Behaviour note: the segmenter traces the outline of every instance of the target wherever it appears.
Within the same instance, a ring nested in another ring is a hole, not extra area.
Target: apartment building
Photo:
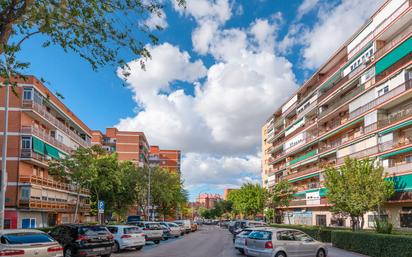
[[[47,88],[35,77],[30,76],[25,80],[13,80],[18,83],[16,89],[17,95],[10,91],[7,155],[7,171],[8,181],[6,195],[5,228],[29,228],[53,226],[57,224],[71,222],[74,215],[77,196],[77,188],[73,185],[55,178],[48,174],[48,160],[63,158],[79,147],[90,147],[91,130]],[[81,221],[88,221],[88,215],[90,208],[88,202],[90,197],[89,192],[82,190],[80,196],[81,205],[79,211]],[[3,134],[5,87],[0,87],[0,129]],[[0,139],[3,145],[3,135]]]
[[[168,150],[160,149],[159,146],[150,146],[150,150],[149,157],[150,166],[164,168],[172,172],[175,172],[180,173],[181,150]]]
[[[215,204],[220,201],[222,200],[222,199],[221,195],[217,194],[200,193],[196,199],[196,201],[199,205],[199,206],[203,208],[210,209],[214,208]]]
[[[283,179],[289,181],[297,191],[285,212],[284,221],[296,224],[339,226],[350,226],[349,219],[333,216],[329,210],[329,204],[323,184],[325,167],[329,165],[338,166],[343,164],[345,157],[359,158],[374,158],[381,163],[390,177],[394,177],[396,193],[385,205],[385,216],[397,227],[412,227],[412,36],[412,0],[390,0],[385,2],[365,24],[322,66],[278,109],[268,118],[262,129],[262,182],[265,187],[270,188]],[[376,213],[365,214],[366,226],[372,227]]]
[[[96,130],[92,131],[92,139],[91,141],[93,145],[98,144],[100,145],[109,152],[117,152],[119,161],[130,161],[134,163],[140,167],[144,167],[149,165],[149,145],[145,135],[143,132],[120,131],[116,128],[106,128],[106,133],[104,134],[100,131]]]

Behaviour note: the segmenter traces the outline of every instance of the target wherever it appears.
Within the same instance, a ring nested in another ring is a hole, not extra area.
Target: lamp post
[[[7,150],[8,128],[8,120],[9,98],[9,93],[10,83],[6,83],[5,88],[5,95],[4,118],[3,138],[2,153],[2,164],[1,168],[0,191],[0,230],[4,229],[5,202],[5,193],[7,186]],[[5,67],[8,79],[10,81],[10,74],[8,68],[7,59],[5,62]]]
[[[148,202],[147,211],[147,216],[149,221],[151,220],[150,213],[151,201],[150,203],[151,199],[151,168],[149,164],[148,171],[148,197],[147,204]]]

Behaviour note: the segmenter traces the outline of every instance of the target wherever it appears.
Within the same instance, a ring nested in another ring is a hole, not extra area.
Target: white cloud
[[[150,14],[150,16],[145,20],[144,24],[152,30],[158,29],[158,27],[164,29],[168,27],[167,18],[167,17],[164,11],[163,10],[159,10],[157,14],[156,12]]]
[[[225,23],[226,21],[230,19],[231,15],[231,7],[228,0],[191,0],[186,2],[186,7],[184,8],[175,4],[174,6],[176,10],[182,14],[189,15],[193,16],[197,21],[209,20],[213,20],[221,24]]]
[[[204,155],[193,153],[188,153],[182,161],[182,170],[191,172],[183,172],[183,178],[188,188],[193,188],[205,185],[212,186],[218,189],[239,187],[242,184],[246,182],[256,182],[260,183],[260,158],[256,156],[235,157],[231,156],[218,158],[208,155]]]
[[[311,11],[315,8],[319,1],[320,0],[303,0],[303,1],[300,6],[299,6],[297,11],[297,15],[296,19],[299,20],[305,15]]]
[[[326,7],[321,8],[318,15],[319,20],[313,28],[304,35],[305,48],[303,50],[304,66],[311,69],[319,67],[322,64],[346,41],[372,14],[386,0],[344,0],[334,8],[330,9]]]
[[[271,24],[268,20],[264,19],[256,19],[254,23],[252,25],[250,29],[250,31],[258,42],[259,48],[261,50],[269,52],[273,51],[275,43],[275,39],[276,35],[275,34],[278,28],[275,24]]]

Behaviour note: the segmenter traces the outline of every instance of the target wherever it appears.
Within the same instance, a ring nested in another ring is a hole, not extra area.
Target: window
[[[31,88],[24,88],[23,95],[23,99],[26,100],[32,100],[33,93],[33,89]]]
[[[4,222],[4,229],[11,229],[11,220],[9,219],[5,219]]]
[[[29,200],[30,198],[30,188],[28,187],[22,187],[20,193],[20,199],[23,200]]]
[[[254,231],[249,234],[249,238],[259,240],[271,240],[272,236],[271,238],[272,233],[268,231]]]
[[[380,214],[382,215],[368,215],[368,227],[373,228],[375,227],[375,221],[379,219],[384,220],[388,220],[388,215],[384,214]]]
[[[57,139],[59,142],[63,142],[63,136],[59,134],[57,137]]]
[[[49,243],[54,241],[50,236],[44,233],[32,232],[23,232],[19,233],[15,233],[3,235],[2,240],[3,242],[3,240],[9,244],[24,244],[45,243]]]
[[[389,90],[389,86],[388,85],[382,88],[383,89],[378,90],[378,96],[380,96],[387,93]]]
[[[277,233],[277,238],[278,240],[287,241],[293,241],[295,240],[293,235],[292,232],[293,231],[282,231]]]
[[[313,239],[311,237],[304,233],[299,231],[296,231],[292,232],[292,233],[294,237],[294,240],[299,241],[313,241]]]
[[[34,218],[25,218],[27,219],[22,219],[21,224],[21,228],[24,229],[32,228],[36,228],[36,219]]]
[[[31,137],[25,136],[23,136],[22,139],[22,149],[31,149]]]
[[[400,216],[400,227],[405,228],[412,228],[412,207],[403,207]]]
[[[319,226],[326,226],[326,215],[316,215],[316,225]]]
[[[118,232],[118,228],[116,227],[107,227],[109,231],[113,234],[116,234]]]

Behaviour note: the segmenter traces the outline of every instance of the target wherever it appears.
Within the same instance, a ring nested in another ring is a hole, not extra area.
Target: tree
[[[276,217],[275,213],[277,208],[282,207],[288,207],[290,202],[293,198],[294,191],[289,182],[285,180],[281,180],[281,181],[277,183],[274,187],[269,193],[268,197],[269,207],[272,208],[272,214],[271,216],[273,219],[274,222]]]
[[[26,68],[28,64],[16,60],[16,54],[20,51],[22,43],[34,36],[39,34],[44,35],[43,48],[52,44],[61,46],[64,51],[73,51],[90,63],[93,69],[112,63],[124,67],[126,62],[119,57],[119,50],[125,49],[137,56],[147,58],[151,56],[145,45],[144,41],[150,41],[155,45],[158,40],[148,27],[142,23],[140,19],[152,15],[162,15],[162,0],[149,1],[139,0],[109,0],[105,1],[99,0],[3,0],[0,5],[0,55],[5,56],[7,60],[0,60],[1,67],[0,76],[7,79],[6,66],[13,76],[19,75],[22,69]],[[180,6],[184,5],[184,0],[176,0]]]
[[[258,184],[247,183],[242,185],[240,189],[233,191],[229,193],[228,198],[233,204],[233,208],[236,212],[241,214],[245,216],[250,216],[255,218],[257,213],[263,213],[263,212],[267,197],[267,190]]]
[[[391,181],[384,180],[385,175],[383,167],[375,165],[374,161],[367,159],[361,160],[346,158],[343,166],[336,168],[330,167],[326,169],[325,186],[328,190],[327,195],[328,200],[331,205],[331,210],[336,213],[350,216],[352,223],[352,230],[356,230],[359,225],[362,229],[364,223],[363,216],[366,212],[374,210],[380,206],[390,197],[394,194],[394,183]]]

